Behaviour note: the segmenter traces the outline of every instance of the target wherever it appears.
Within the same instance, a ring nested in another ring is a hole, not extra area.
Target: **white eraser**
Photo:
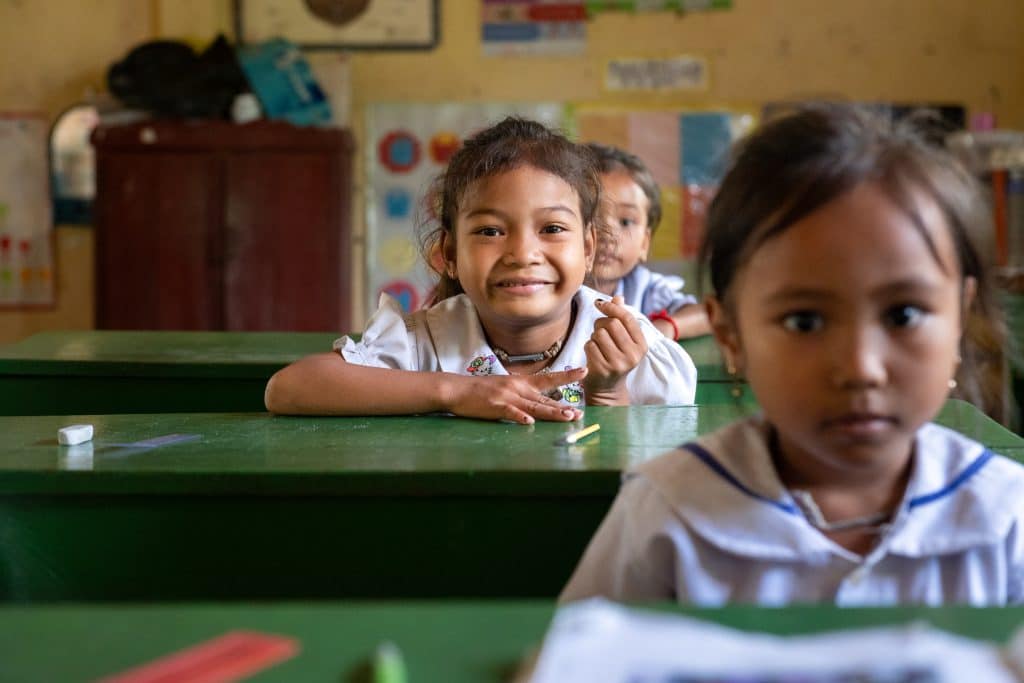
[[[94,431],[92,424],[80,424],[78,425],[71,425],[58,430],[58,440],[61,445],[74,445],[83,443],[92,440]]]

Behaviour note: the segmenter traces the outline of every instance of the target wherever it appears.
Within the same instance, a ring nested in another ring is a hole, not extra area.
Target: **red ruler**
[[[103,679],[98,683],[224,683],[236,681],[295,655],[300,648],[297,640],[280,636],[253,632],[235,631],[171,654],[140,666]]]

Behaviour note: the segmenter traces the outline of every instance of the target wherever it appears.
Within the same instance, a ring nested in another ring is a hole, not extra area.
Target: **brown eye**
[[[913,305],[901,305],[892,308],[887,311],[885,315],[887,323],[895,327],[912,327],[918,324],[921,320],[925,313],[921,308]]]
[[[786,315],[782,319],[782,326],[788,331],[800,333],[808,333],[820,330],[824,324],[824,318],[819,314],[812,311],[797,311]]]

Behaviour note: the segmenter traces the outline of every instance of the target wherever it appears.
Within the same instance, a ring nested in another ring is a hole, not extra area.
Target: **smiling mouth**
[[[496,289],[510,294],[525,295],[532,294],[554,284],[550,281],[539,279],[507,279],[495,282],[492,286]]]

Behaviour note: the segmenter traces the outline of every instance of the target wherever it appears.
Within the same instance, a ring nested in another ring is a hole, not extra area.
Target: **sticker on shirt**
[[[496,356],[492,354],[476,356],[469,364],[465,370],[471,375],[478,376],[484,376],[494,374],[495,365],[497,364],[497,360]]]
[[[560,387],[561,393],[561,399],[565,402],[574,407],[581,407],[583,404],[583,398],[584,394],[582,386],[577,381],[573,383]],[[567,367],[566,370],[571,369]]]
[[[582,408],[584,404],[584,392],[582,386],[579,382],[574,382],[569,384],[554,388],[545,394],[549,398],[562,401],[572,407]],[[552,371],[548,368],[544,368],[537,374],[546,374]],[[573,369],[572,366],[566,365],[563,369],[566,371]]]

